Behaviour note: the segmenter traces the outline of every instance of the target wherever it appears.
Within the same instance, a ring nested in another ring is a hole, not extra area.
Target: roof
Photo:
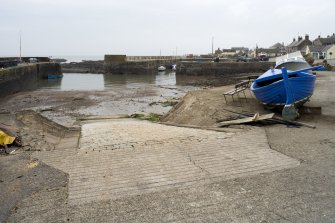
[[[243,50],[247,51],[250,50],[246,47],[231,47],[232,50]]]
[[[269,49],[265,48],[259,48],[258,50],[259,52],[270,53],[277,53],[278,52],[278,48],[267,48]]]
[[[284,47],[284,45],[280,43],[277,43],[272,46],[268,48],[270,49],[275,49]]]
[[[299,41],[295,41],[288,45],[288,47],[297,47],[298,46],[306,40],[304,39],[299,40],[301,41],[297,40]]]
[[[328,45],[324,47],[323,52],[325,52],[329,50],[330,48],[334,46],[335,45]]]
[[[220,51],[225,52],[230,52],[235,53],[236,51],[232,49],[223,49]]]
[[[319,46],[311,45],[312,46],[308,46],[310,51],[313,52],[325,52],[334,45]]]
[[[325,38],[320,38],[316,39],[318,40],[323,44],[321,45],[331,44],[335,43],[335,36],[331,36],[333,37]]]

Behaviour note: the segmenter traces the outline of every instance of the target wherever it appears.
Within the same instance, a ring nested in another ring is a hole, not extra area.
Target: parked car
[[[259,61],[268,61],[269,59],[270,58],[265,55],[261,55],[258,57]]]
[[[29,58],[29,63],[37,63],[38,61],[38,59],[36,58]]]

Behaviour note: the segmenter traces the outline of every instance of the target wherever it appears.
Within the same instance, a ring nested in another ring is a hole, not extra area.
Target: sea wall
[[[125,56],[127,55],[105,55],[104,60],[104,72],[108,74],[141,74],[151,72],[156,72],[158,67],[161,65],[167,66],[173,64],[173,57],[160,57],[156,56],[148,57],[141,56],[135,57],[136,56],[130,57]]]
[[[3,69],[0,69],[0,97],[1,97],[25,90],[31,90],[36,89],[38,84],[38,80],[43,78],[47,78],[48,74],[61,74],[61,69],[60,64],[56,63],[50,63],[47,62],[43,63],[38,63],[22,65]]]
[[[274,67],[275,63],[271,62],[217,62],[219,63],[213,62],[186,62],[182,61],[177,63],[177,67],[176,74],[179,75],[227,75],[231,74],[254,73],[262,73],[270,68],[270,67]]]
[[[169,62],[165,61],[159,60],[152,60],[150,61],[139,61],[123,62],[119,63],[115,62],[114,63],[104,64],[104,70],[106,74],[140,74],[157,71],[157,68],[161,65],[165,65]]]
[[[64,73],[104,73],[104,61],[83,61],[81,62],[62,63],[61,65],[63,74]]]

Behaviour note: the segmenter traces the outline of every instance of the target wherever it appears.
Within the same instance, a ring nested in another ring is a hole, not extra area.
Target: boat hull
[[[272,107],[283,106],[285,105],[287,100],[287,96],[284,84],[284,80],[280,79],[270,84],[263,86],[255,81],[251,86],[251,90],[254,94],[256,98],[264,104]],[[313,75],[305,72],[301,72],[295,76],[289,77],[288,82],[293,98],[294,104],[302,105],[304,103],[313,95],[314,88],[316,77]]]
[[[163,66],[159,66],[161,67],[158,67],[158,71],[165,71],[167,69]]]
[[[48,77],[46,78],[51,79],[58,79],[63,77],[63,74],[48,74]]]

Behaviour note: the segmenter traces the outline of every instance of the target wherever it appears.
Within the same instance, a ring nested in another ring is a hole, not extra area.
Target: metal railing
[[[181,57],[177,56],[127,56],[127,61],[142,61],[159,60],[172,60],[181,59]]]

